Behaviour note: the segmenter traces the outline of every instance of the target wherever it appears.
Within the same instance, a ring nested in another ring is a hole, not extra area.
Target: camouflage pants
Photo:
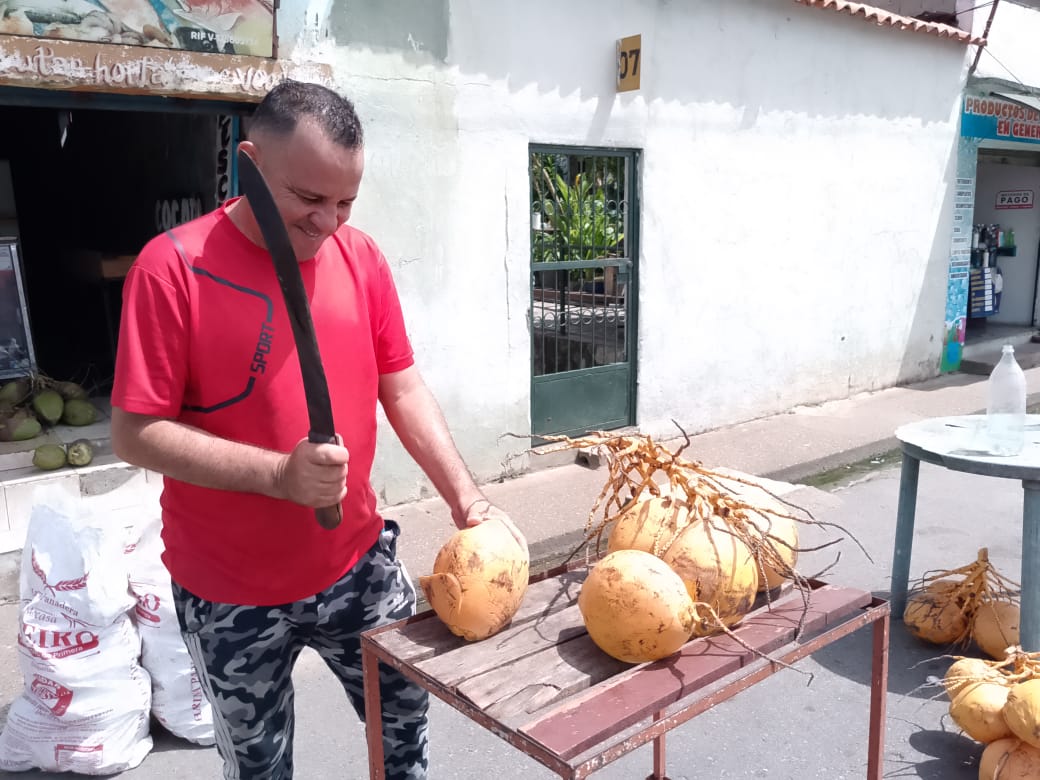
[[[397,525],[389,520],[379,540],[344,577],[324,591],[302,601],[271,607],[241,606],[204,601],[174,583],[173,593],[181,631],[213,709],[216,744],[223,760],[225,780],[287,780],[293,776],[294,691],[290,673],[303,646],[314,647],[341,682],[358,716],[365,719],[360,644],[360,632],[414,614],[415,592],[404,568],[396,559]],[[381,664],[382,725],[387,779],[415,780],[425,778],[428,761],[427,726],[428,694],[394,670]]]

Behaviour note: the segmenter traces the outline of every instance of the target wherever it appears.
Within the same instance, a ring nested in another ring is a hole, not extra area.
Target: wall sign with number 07
[[[641,64],[641,34],[620,39],[616,42],[616,90],[620,92],[638,90],[640,86]]]

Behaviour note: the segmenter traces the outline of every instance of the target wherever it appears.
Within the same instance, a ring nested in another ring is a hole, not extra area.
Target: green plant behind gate
[[[534,211],[541,215],[542,229],[534,232],[533,257],[534,262],[555,262],[598,259],[618,256],[625,233],[619,229],[622,216],[615,202],[608,198],[607,186],[619,187],[616,176],[605,164],[601,170],[594,164],[590,170],[577,173],[570,184],[557,168],[553,155],[535,154],[534,159],[533,194],[535,198]],[[572,272],[572,278],[577,278],[582,272]],[[591,277],[592,269],[585,269],[584,273]]]

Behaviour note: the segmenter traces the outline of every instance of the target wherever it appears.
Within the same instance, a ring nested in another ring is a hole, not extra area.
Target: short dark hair
[[[293,133],[300,119],[307,117],[314,119],[331,140],[349,149],[359,149],[363,143],[362,126],[351,101],[328,88],[318,84],[287,79],[280,82],[268,92],[250,117],[249,134],[256,132],[268,132],[283,136]]]

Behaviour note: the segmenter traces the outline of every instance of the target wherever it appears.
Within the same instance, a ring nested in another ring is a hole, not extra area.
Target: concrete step
[[[1031,340],[1034,338],[1033,332],[1028,332],[1016,338],[998,338],[982,344],[976,345],[970,350],[966,347],[959,371],[964,373],[988,376],[999,361],[1002,353],[1002,347],[1004,343],[1010,343],[1014,346],[1016,359],[1023,370],[1040,366],[1040,343]]]

